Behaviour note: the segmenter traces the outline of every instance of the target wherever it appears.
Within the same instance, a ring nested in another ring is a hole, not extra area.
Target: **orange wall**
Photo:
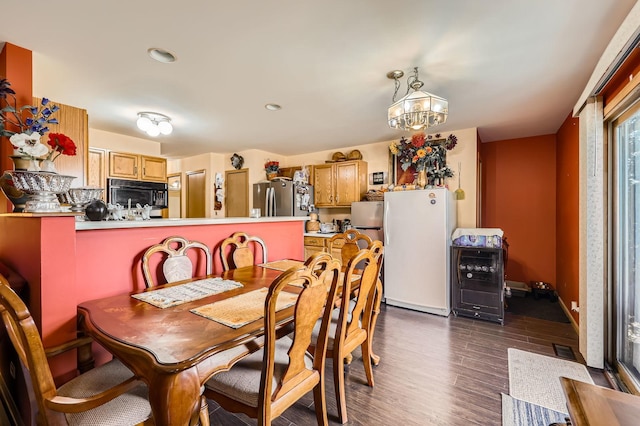
[[[482,227],[496,227],[502,229],[509,244],[508,261],[506,267],[506,279],[523,282],[536,281],[545,281],[555,285],[556,273],[556,135],[551,135],[540,136],[500,141],[481,144],[479,149],[482,162]]]
[[[571,301],[579,301],[579,120],[569,115],[556,134],[556,171],[557,177],[556,192],[556,224],[557,228],[556,243],[556,288],[560,297],[567,307],[570,307]],[[579,314],[575,312],[570,312],[574,319],[579,322]]]

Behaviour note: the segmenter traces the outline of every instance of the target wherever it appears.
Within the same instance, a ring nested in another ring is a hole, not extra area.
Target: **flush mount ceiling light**
[[[272,103],[268,103],[270,104],[266,104],[265,107],[268,110],[273,111],[277,111],[283,108],[280,105]]]
[[[168,135],[172,133],[173,129],[170,117],[159,113],[151,112],[139,112],[137,121],[136,123],[138,128],[146,132],[150,136],[155,137],[161,134]]]
[[[175,55],[168,51],[160,48],[148,48],[147,52],[151,58],[159,62],[166,63],[171,63],[176,61]]]
[[[392,104],[388,109],[388,124],[391,128],[412,131],[422,130],[445,123],[448,115],[448,100],[427,92],[421,91],[423,84],[418,78],[418,67],[415,67],[413,75],[407,78],[407,91],[405,96],[396,102],[396,97],[400,84],[399,79],[404,76],[404,72],[399,70],[390,71],[387,75],[388,79],[393,79],[395,84],[395,90],[392,100]],[[412,93],[408,93],[410,89],[414,89]]]

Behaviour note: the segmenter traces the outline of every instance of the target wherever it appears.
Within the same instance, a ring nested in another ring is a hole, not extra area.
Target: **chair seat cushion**
[[[223,394],[248,406],[257,407],[258,403],[260,384],[263,362],[264,348],[261,349],[246,357],[237,363],[228,371],[219,373],[213,376],[205,385],[210,390]],[[292,339],[286,336],[276,340],[273,382],[272,389],[276,389],[277,385],[284,373],[289,361],[288,352],[292,344]],[[312,369],[313,365],[312,357],[308,354],[305,354],[305,363],[307,368]]]
[[[340,307],[333,309],[332,315],[332,319],[329,327],[327,347],[327,350],[333,350],[334,341],[334,337],[336,333],[337,324],[339,319],[340,311]],[[312,334],[312,341],[317,341],[322,321],[318,320],[315,325]],[[351,314],[355,306],[356,301],[352,299],[349,303],[349,308],[347,316],[347,323],[351,322]]]
[[[91,425],[112,426],[135,425],[148,419],[151,415],[151,409],[148,399],[148,389],[146,385],[141,383],[140,385],[128,392],[94,409],[79,413],[66,413],[67,420],[70,425]],[[67,397],[82,398],[92,396],[108,389],[132,377],[133,373],[119,361],[115,359],[75,378],[58,388],[58,395]]]

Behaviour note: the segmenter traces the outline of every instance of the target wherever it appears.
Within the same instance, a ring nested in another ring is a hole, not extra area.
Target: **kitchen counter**
[[[337,234],[338,233],[319,233],[321,232],[312,233],[306,232],[303,234],[304,236],[315,237],[330,238]]]
[[[225,224],[253,224],[287,222],[298,221],[303,222],[308,219],[305,217],[263,217],[259,218],[237,217],[231,218],[172,218],[160,219],[124,221],[76,221],[76,230],[122,229],[129,228],[175,227],[180,226],[222,225]]]

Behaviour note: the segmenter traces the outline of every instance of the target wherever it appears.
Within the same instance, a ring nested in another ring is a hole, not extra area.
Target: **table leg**
[[[192,368],[178,372],[174,374],[159,374],[153,377],[153,381],[149,385],[149,399],[154,417],[155,425],[160,426],[196,425],[198,422],[200,407],[201,395],[201,388],[196,366]]]

